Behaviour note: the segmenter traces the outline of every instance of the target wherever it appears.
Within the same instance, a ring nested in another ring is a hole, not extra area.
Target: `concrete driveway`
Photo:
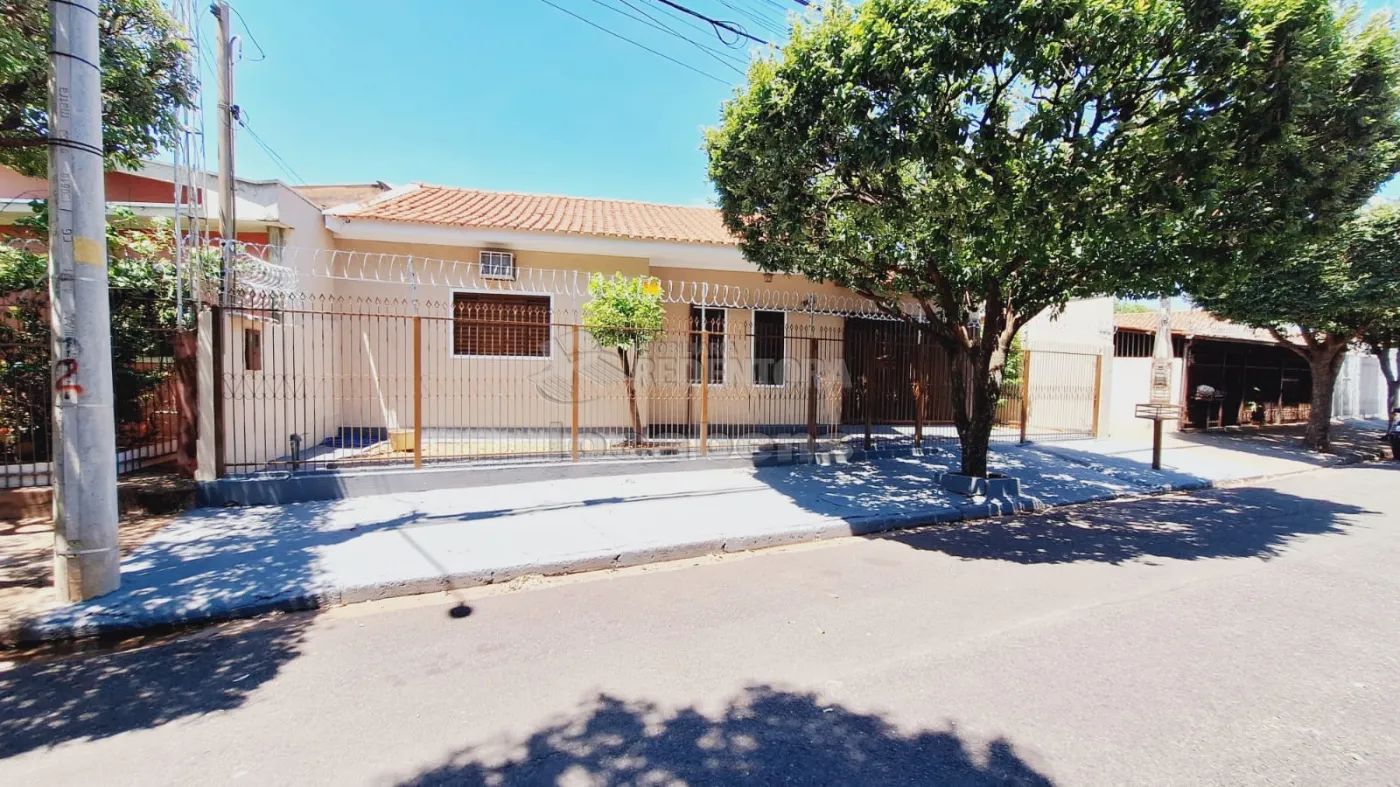
[[[1376,465],[1318,471],[1259,486],[1062,509],[1046,515],[963,524],[499,588],[395,600],[218,628],[133,649],[15,662],[0,672],[0,784],[772,784],[1045,784],[1086,785],[1397,784],[1400,766],[1400,466]]]

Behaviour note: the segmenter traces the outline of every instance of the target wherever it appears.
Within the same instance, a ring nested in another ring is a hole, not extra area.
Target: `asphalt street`
[[[1314,471],[1254,487],[1082,506],[1034,516],[928,528],[879,538],[836,540],[795,548],[384,602],[213,628],[117,650],[15,659],[0,665],[0,784],[657,784],[1398,785],[1400,774],[1400,464]]]

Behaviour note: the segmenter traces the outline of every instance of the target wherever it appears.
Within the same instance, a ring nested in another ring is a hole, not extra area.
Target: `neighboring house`
[[[1235,426],[1251,423],[1282,424],[1306,421],[1310,412],[1312,378],[1308,363],[1297,353],[1279,344],[1269,332],[1223,321],[1204,311],[1172,312],[1173,366],[1172,400],[1182,406],[1184,417],[1177,426],[1183,430]],[[1113,406],[1109,427],[1117,434],[1146,430],[1150,424],[1133,418],[1133,405],[1149,401],[1150,370],[1158,321],[1157,312],[1115,314]],[[1373,416],[1384,415],[1383,384],[1375,358],[1352,351],[1342,368],[1334,398],[1334,416]]]
[[[654,277],[665,304],[669,332],[651,347],[639,384],[640,415],[647,433],[680,432],[693,436],[702,419],[713,436],[806,431],[815,414],[825,434],[847,425],[946,424],[952,417],[942,352],[850,291],[792,275],[762,273],[746,260],[715,209],[600,199],[508,193],[416,184],[394,188],[382,182],[289,188],[278,182],[238,181],[238,229],[252,270],[238,280],[240,296],[221,318],[223,450],[232,471],[255,469],[324,442],[357,445],[412,426],[415,402],[424,430],[565,430],[573,418],[570,389],[575,337],[591,274]],[[1038,420],[1050,431],[1093,434],[1098,384],[1111,334],[1112,300],[1076,301],[1057,317],[1041,316],[1025,328],[1028,345],[1072,352],[1034,365],[1029,377]],[[580,426],[617,435],[629,431],[630,419],[615,351],[597,347],[581,332]],[[108,196],[144,216],[173,214],[173,170],[150,163],[139,170],[108,175]],[[0,223],[28,213],[27,199],[45,196],[46,183],[0,171]],[[217,233],[217,183],[208,177],[199,201]],[[1008,401],[1003,420],[1019,419],[1018,405]],[[807,395],[815,366],[821,395]],[[419,335],[417,374],[412,363],[415,331]]]

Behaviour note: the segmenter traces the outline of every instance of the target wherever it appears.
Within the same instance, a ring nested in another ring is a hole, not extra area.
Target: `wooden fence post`
[[[416,315],[413,318],[413,423],[414,469],[421,469],[423,464],[422,439],[422,330],[421,317]]]
[[[579,430],[579,363],[580,341],[580,328],[576,324],[571,327],[572,338],[571,359],[571,460],[578,463],[580,457]]]
[[[809,339],[807,418],[808,452],[815,456],[818,431],[817,420],[818,416],[817,395],[819,383],[819,340],[814,336]]]
[[[1021,373],[1022,377],[1020,413],[1020,443],[1026,443],[1028,439],[1028,428],[1030,413],[1030,380],[1032,353],[1028,350],[1023,350],[1024,356]]]
[[[708,407],[709,401],[708,392],[710,372],[709,355],[709,331],[702,318],[700,335],[701,339],[701,406],[699,439],[701,456],[708,455],[708,422],[709,418]]]
[[[1095,375],[1092,414],[1092,431],[1093,437],[1098,438],[1100,434],[1100,414],[1103,368],[1103,355],[1101,351],[1095,358]]]

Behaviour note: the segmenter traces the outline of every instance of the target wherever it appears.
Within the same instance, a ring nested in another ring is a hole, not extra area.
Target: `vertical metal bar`
[[[413,415],[414,465],[415,469],[421,469],[423,461],[422,450],[422,405],[423,401],[422,382],[422,331],[421,316],[414,315],[413,319]]]
[[[1095,438],[1100,437],[1100,414],[1103,368],[1103,354],[1101,353],[1095,356],[1095,375],[1093,401],[1092,429],[1092,433]]]
[[[870,376],[868,372],[862,374],[862,395],[864,415],[864,429],[863,444],[864,450],[869,451],[873,448],[873,439],[872,430],[874,409],[872,405],[871,394]]]
[[[572,339],[571,356],[571,459],[576,463],[580,458],[579,427],[579,404],[580,398],[579,383],[580,325],[574,324],[571,328]]]
[[[1030,411],[1030,381],[1032,353],[1028,350],[1023,350],[1024,356],[1021,373],[1022,377],[1020,411],[1020,428],[1019,441],[1025,444],[1028,440],[1028,430]]]
[[[914,362],[913,384],[914,388],[914,440],[915,448],[922,448],[924,432],[925,390],[925,361],[927,354],[925,350],[926,346],[916,337],[916,342],[913,346]]]
[[[1152,468],[1155,470],[1161,470],[1161,460],[1163,433],[1162,420],[1159,418],[1154,418],[1153,423],[1153,435]]]
[[[815,454],[818,433],[817,418],[818,413],[817,400],[817,395],[819,384],[819,340],[813,335],[809,340],[808,354],[809,358],[808,365],[807,428],[809,454]]]
[[[214,472],[216,480],[226,476],[224,402],[225,395],[224,382],[225,321],[226,317],[223,306],[215,305],[211,307],[211,321],[212,331],[211,342],[213,367],[212,376],[214,424]]]
[[[705,319],[705,315],[702,311],[702,321],[700,333],[701,343],[701,399],[700,432],[699,436],[701,456],[708,455],[709,383],[710,374],[709,351],[709,331]]]

